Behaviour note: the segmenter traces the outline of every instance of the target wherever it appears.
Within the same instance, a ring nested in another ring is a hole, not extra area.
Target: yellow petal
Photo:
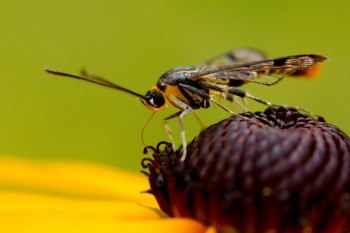
[[[100,165],[78,162],[46,162],[0,157],[0,232],[33,232],[37,233],[44,232],[82,232],[86,233],[93,232],[168,232],[201,233],[206,231],[206,227],[198,222],[193,220],[180,218],[174,219],[167,218],[159,209],[153,196],[146,194],[141,194],[139,191],[148,189],[147,178],[142,176]]]
[[[154,233],[161,232],[191,232],[195,233],[204,232],[206,228],[201,224],[195,221],[187,219],[177,219],[161,218],[153,208],[145,207],[133,202],[111,200],[91,199],[81,199],[43,195],[29,193],[9,192],[0,192],[0,232],[64,232],[66,233],[73,232],[150,232]]]
[[[19,189],[59,193],[70,195],[78,195],[108,198],[116,198],[126,200],[134,200],[140,197],[139,193],[148,189],[148,184],[147,177],[129,172],[118,170],[116,168],[88,163],[69,161],[58,161],[50,162],[34,161],[17,158],[4,157],[0,157],[0,189],[10,188],[13,189]],[[145,193],[143,197],[148,196]]]

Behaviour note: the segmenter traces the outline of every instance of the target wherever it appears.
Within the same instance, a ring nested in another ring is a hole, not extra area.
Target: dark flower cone
[[[184,162],[180,162],[181,150],[174,151],[169,143],[160,143],[156,148],[149,147],[153,152],[153,159],[145,158],[142,163],[148,174],[151,189],[148,192],[154,195],[162,211],[172,217],[186,217],[195,219],[209,226],[214,226],[218,232],[264,233],[297,233],[333,233],[350,232],[350,141],[348,136],[336,127],[327,123],[320,117],[317,120],[293,110],[279,109],[268,109],[263,113],[247,113],[229,118],[209,127],[187,146],[188,153]]]

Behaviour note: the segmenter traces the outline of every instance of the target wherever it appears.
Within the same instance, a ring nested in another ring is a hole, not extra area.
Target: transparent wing
[[[259,61],[266,60],[267,58],[265,54],[260,51],[254,49],[245,48],[241,48],[237,49],[234,49],[219,55],[208,60],[198,65],[209,68],[214,68],[218,67],[227,66],[244,63],[255,61]]]

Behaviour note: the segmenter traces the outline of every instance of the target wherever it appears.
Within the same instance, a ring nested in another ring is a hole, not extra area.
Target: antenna
[[[82,80],[93,83],[103,86],[122,91],[128,93],[141,99],[145,99],[144,95],[142,95],[133,91],[120,86],[113,83],[107,80],[97,76],[89,74],[84,71],[82,71],[83,76],[81,76],[64,72],[53,70],[46,67],[45,70],[48,73],[58,76],[60,76],[72,78],[80,80]]]

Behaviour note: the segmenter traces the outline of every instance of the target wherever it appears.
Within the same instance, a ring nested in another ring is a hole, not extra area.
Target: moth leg
[[[243,98],[248,98],[253,100],[257,102],[273,108],[277,108],[281,107],[287,109],[296,109],[297,111],[301,111],[306,113],[310,115],[314,115],[308,110],[300,107],[284,105],[274,104],[272,103],[259,98],[252,95],[243,90],[236,88],[231,88],[230,90],[229,88],[229,93],[239,96]]]
[[[229,101],[234,105],[236,105],[240,110],[244,112],[248,112],[249,111],[248,108],[247,108],[243,105],[248,103],[247,102],[245,98],[242,98],[242,102],[238,101],[233,94],[227,93],[225,99]],[[242,103],[243,102],[245,103]]]
[[[218,106],[226,111],[232,115],[235,115],[244,119],[248,121],[251,121],[256,123],[264,127],[264,125],[256,121],[246,117],[238,114],[225,107],[225,106],[221,104],[212,97],[206,92],[202,90],[192,86],[185,84],[180,83],[179,86],[191,92],[200,96],[204,99],[208,99]],[[215,91],[219,91],[218,90],[216,87]],[[230,93],[229,91],[230,94],[235,95],[234,93]],[[241,96],[243,99],[244,97],[243,95],[243,97]],[[222,90],[221,92],[223,92]]]
[[[261,125],[263,125],[251,119],[238,114],[232,111],[217,101],[207,93],[204,91],[195,87],[185,84],[181,84],[180,82],[179,86],[189,91],[194,94],[196,94],[200,96],[204,99],[208,99],[221,108],[232,115],[236,115],[244,119],[249,121],[253,121]],[[230,93],[230,94],[235,95],[234,93]],[[218,91],[217,89],[214,91]],[[243,96],[242,98],[244,98]]]
[[[189,85],[183,84],[180,83],[179,86],[191,92],[200,96],[205,99],[208,99],[221,108],[232,115],[235,115],[244,119],[248,121],[252,121],[264,127],[264,125],[256,121],[246,117],[238,114],[232,111],[217,101],[207,93],[204,91],[195,87]],[[218,89],[215,89],[215,91],[218,91]],[[233,96],[233,93],[229,93],[232,94]]]
[[[232,115],[235,115],[244,119],[248,121],[251,121],[256,123],[263,127],[265,127],[265,126],[257,121],[254,120],[238,114],[234,112],[233,112],[224,106],[222,105],[213,98],[211,96],[210,100],[223,109],[228,112]]]
[[[182,112],[183,111],[178,111],[180,112],[176,112],[176,113],[171,115],[167,117],[163,120],[164,124],[165,130],[167,133],[171,143],[174,151],[175,151],[176,148],[175,143],[173,139],[172,132],[167,122],[167,120],[172,119],[179,116]]]
[[[191,92],[200,96],[204,99],[208,99],[218,106],[226,111],[232,115],[235,115],[242,118],[243,119],[254,122],[258,124],[263,127],[265,127],[264,125],[259,122],[254,120],[238,114],[225,107],[225,106],[221,104],[212,97],[206,92],[202,90],[192,86],[185,84],[180,83],[179,86]],[[227,93],[227,90],[220,89],[220,87],[211,85],[209,86],[204,83],[200,83],[205,87],[214,91],[225,92]],[[230,93],[229,91],[229,94],[234,95],[236,94],[234,93]],[[240,97],[244,98],[244,96],[242,96]],[[241,95],[237,95],[237,94],[235,95],[239,96]]]
[[[215,98],[210,97],[210,100],[215,104],[232,115],[238,115],[238,114],[232,111],[224,106],[214,99]]]
[[[193,111],[193,113],[202,130],[204,130],[206,127],[202,120],[200,118],[196,111]]]
[[[185,115],[187,115],[193,111],[194,110],[190,109],[191,108],[187,109],[179,115],[179,120],[180,132],[182,140],[183,151],[182,155],[180,159],[180,162],[182,162],[186,159],[187,149],[187,144],[185,135],[185,131],[182,119]]]
[[[246,112],[249,111],[234,98],[235,93],[228,93],[227,90],[217,85],[214,85],[203,82],[200,82],[200,86],[201,85],[206,88],[215,92],[218,92],[221,96],[237,105],[242,111]],[[180,87],[189,91],[194,94],[198,95],[204,99],[208,99],[221,108],[232,115],[238,115],[238,114],[232,111],[214,99],[211,95],[204,91],[195,87],[185,84],[180,83],[179,85]]]
[[[180,157],[180,162],[182,162],[186,159],[187,151],[187,144],[185,134],[184,124],[183,123],[182,118],[187,115],[193,111],[193,109],[188,106],[187,108],[186,108],[182,111],[180,111],[164,119],[164,123],[169,136],[175,151],[175,147],[174,143],[169,126],[167,124],[167,120],[177,117],[178,117],[178,121],[180,129],[180,133],[182,141],[182,146],[183,150],[181,158]]]
[[[185,84],[180,83],[179,86],[186,90],[187,90],[194,94],[198,95],[204,99],[210,100],[211,101],[218,106],[228,112],[233,115],[237,115],[237,114],[233,112],[229,109],[224,106],[217,101],[206,92],[202,90],[192,86]]]
[[[314,115],[313,113],[308,110],[307,109],[296,106],[282,105],[278,104],[274,104],[270,102],[263,100],[252,95],[248,93],[246,93],[246,97],[255,101],[263,104],[269,106],[267,107],[277,108],[281,107],[285,109],[297,109],[295,110],[303,112],[309,115]]]

